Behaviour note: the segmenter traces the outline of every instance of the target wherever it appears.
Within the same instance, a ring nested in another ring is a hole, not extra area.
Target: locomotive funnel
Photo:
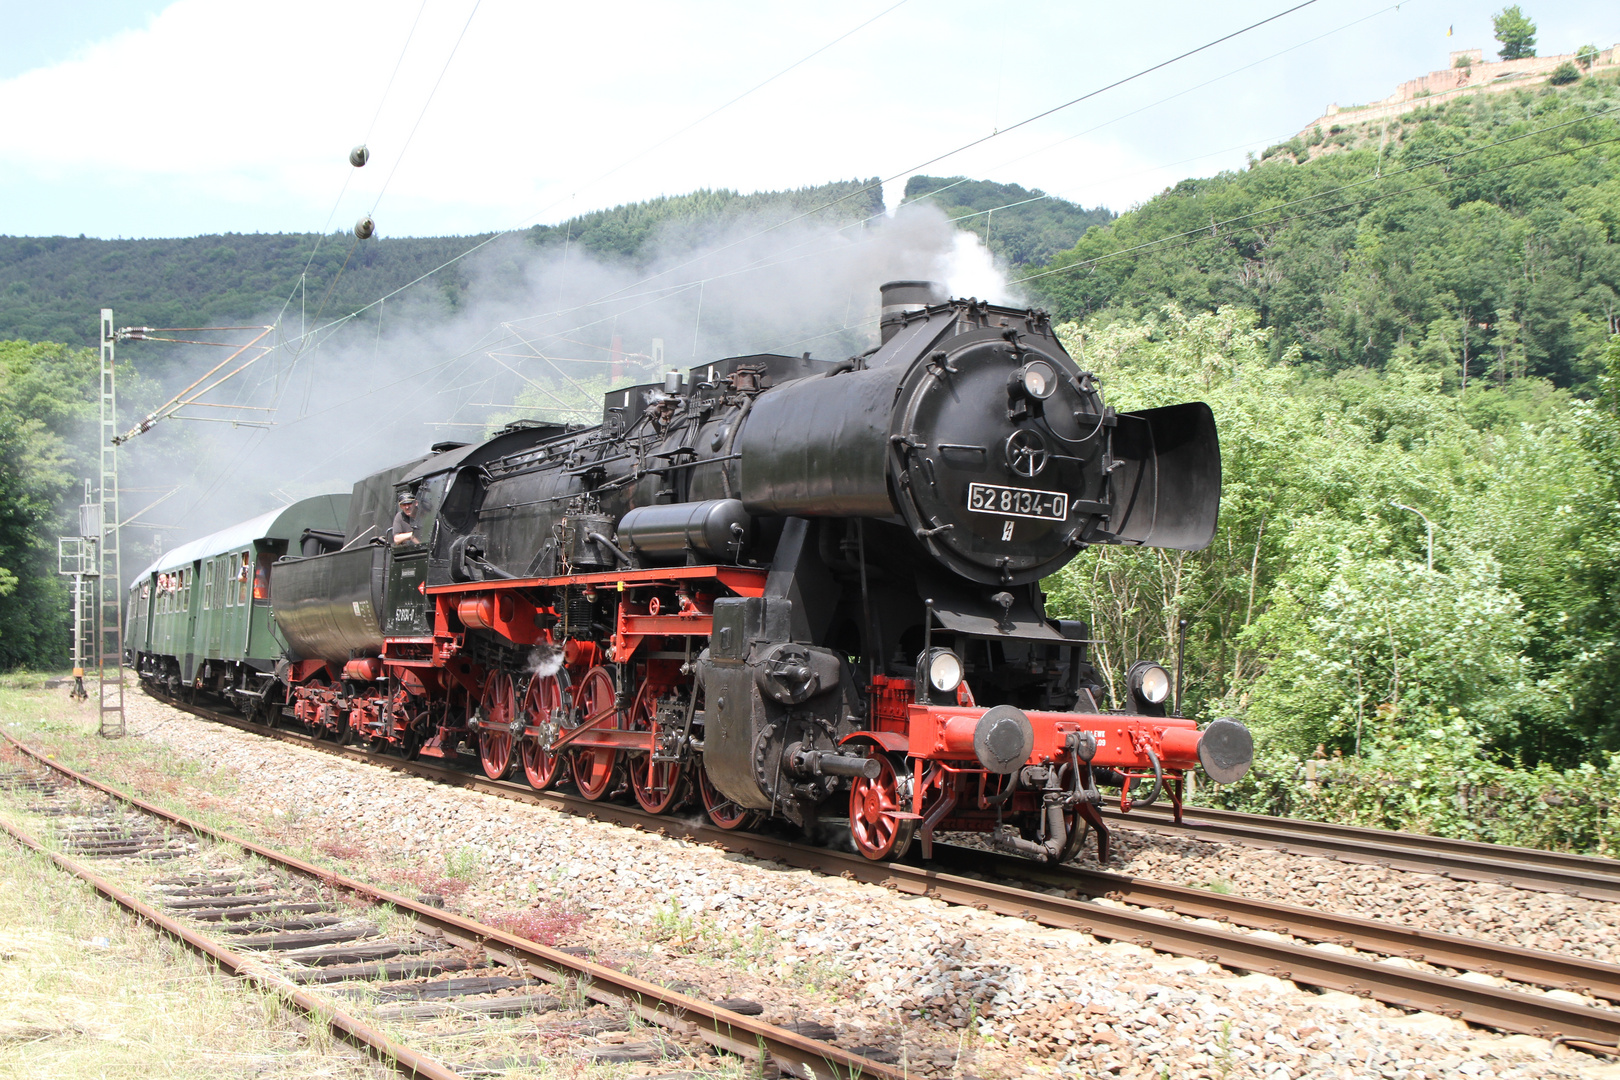
[[[949,293],[945,286],[937,282],[922,280],[899,280],[883,284],[880,289],[882,299],[881,322],[881,341],[886,343],[900,327],[906,315],[948,301]]]

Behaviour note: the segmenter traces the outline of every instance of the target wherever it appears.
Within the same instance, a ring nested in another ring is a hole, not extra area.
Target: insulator
[[[365,144],[361,144],[354,147],[349,154],[349,161],[351,165],[357,168],[365,166],[369,159],[369,149]]]
[[[362,217],[354,224],[353,231],[358,240],[365,240],[371,238],[375,231],[375,224],[371,216],[367,215]]]

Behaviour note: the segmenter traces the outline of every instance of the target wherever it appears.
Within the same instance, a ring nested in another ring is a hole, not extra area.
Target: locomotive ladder
[[[98,548],[99,573],[91,587],[97,589],[96,614],[96,651],[98,682],[99,733],[105,738],[121,738],[125,733],[124,688],[122,659],[121,578],[120,565],[117,467],[115,438],[116,434],[115,360],[113,314],[111,309],[101,309],[100,392],[100,541]]]

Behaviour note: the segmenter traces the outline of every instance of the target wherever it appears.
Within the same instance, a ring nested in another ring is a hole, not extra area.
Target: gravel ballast
[[[171,795],[255,827],[275,844],[311,846],[381,883],[442,895],[450,907],[496,923],[527,913],[609,964],[710,997],[757,1000],[774,1023],[817,1022],[836,1028],[840,1045],[887,1050],[919,1076],[1296,1077],[1620,1077],[1620,1066],[1531,1036],[1499,1036],[1435,1014],[1407,1013],[1350,995],[1316,992],[1265,975],[1242,975],[1210,964],[799,870],[334,758],[191,717],[136,692],[127,697],[131,740],[201,767],[183,784],[163,783]],[[1224,845],[1120,831],[1122,860],[1110,869],[1202,886],[1223,882],[1234,892],[1613,959],[1620,917],[1613,905]]]

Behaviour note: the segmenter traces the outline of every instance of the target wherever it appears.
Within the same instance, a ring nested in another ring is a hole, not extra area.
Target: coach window
[[[202,596],[201,607],[203,611],[213,610],[214,592],[215,564],[214,560],[209,560],[203,564],[204,574],[204,581],[202,585]]]
[[[236,592],[238,605],[247,606],[249,594],[251,551],[245,551],[240,554],[240,564],[237,570]]]
[[[185,612],[190,612],[190,597],[195,570],[188,566],[181,571],[180,611]]]
[[[255,601],[268,601],[270,597],[270,567],[276,557],[274,553],[266,551],[260,555],[254,569],[252,592],[252,596]]]

